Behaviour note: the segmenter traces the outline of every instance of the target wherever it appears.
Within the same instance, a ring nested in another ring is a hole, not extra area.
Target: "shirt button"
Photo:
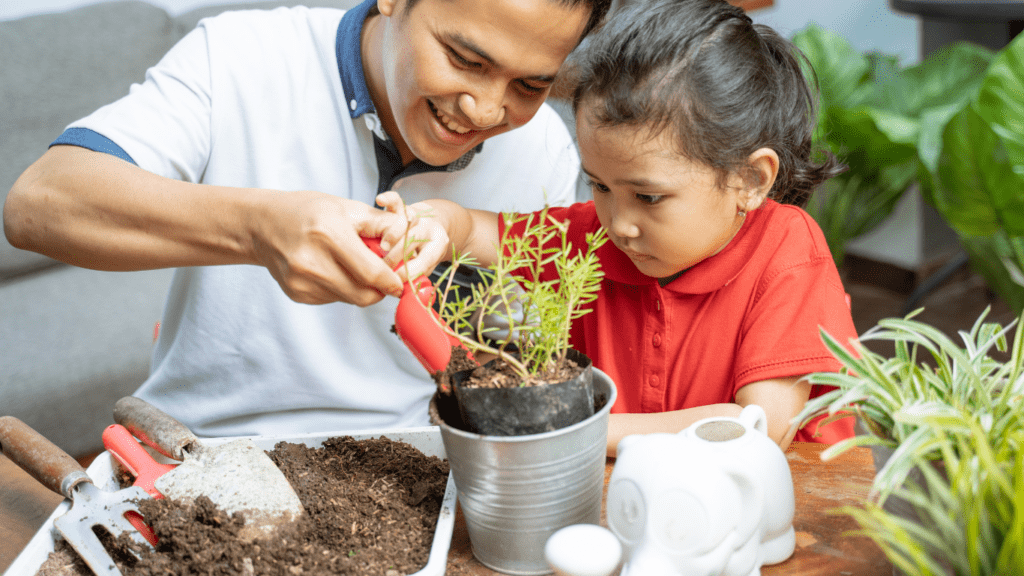
[[[660,386],[660,380],[659,376],[655,375],[654,375],[650,377],[650,381],[651,387],[655,388],[659,388]]]
[[[372,115],[368,115],[366,116],[365,117],[365,123],[368,129],[372,131],[376,128],[375,124],[374,119]]]
[[[655,333],[652,339],[652,345],[656,347],[660,347],[662,341],[661,337],[659,333]]]
[[[352,99],[349,104],[351,111],[355,111],[358,105],[358,103],[356,99]]]

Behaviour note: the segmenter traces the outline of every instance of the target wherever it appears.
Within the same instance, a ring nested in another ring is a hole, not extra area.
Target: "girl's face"
[[[382,17],[366,23],[379,34],[381,50],[363,49],[370,56],[364,61],[370,89],[385,128],[394,139],[405,163],[416,157],[433,166],[453,162],[486,139],[527,123],[541,106],[565,58],[577,44],[591,12],[587,6],[568,8],[553,0],[420,0],[406,13],[407,0],[377,0]]]
[[[739,177],[729,177],[724,188],[717,184],[716,173],[709,167],[692,161],[675,153],[671,137],[667,130],[654,139],[634,127],[595,128],[581,111],[577,127],[583,170],[590,182],[598,217],[613,243],[630,258],[641,273],[656,278],[667,278],[692,266],[723,249],[738,231],[744,218],[739,212],[758,206],[761,199],[752,204],[750,194]]]

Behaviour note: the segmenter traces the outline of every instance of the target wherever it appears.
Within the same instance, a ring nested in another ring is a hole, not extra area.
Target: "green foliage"
[[[816,141],[826,146],[849,167],[847,172],[827,182],[814,194],[807,208],[824,231],[837,265],[842,263],[847,241],[872,229],[888,216],[897,202],[922,172],[919,148],[933,146],[939,137],[934,130],[936,125],[943,125],[975,92],[992,57],[991,51],[966,43],[954,44],[934,53],[917,65],[901,68],[896,57],[874,52],[860,53],[843,38],[813,24],[793,36],[793,43],[807,56],[819,84],[820,102]]]
[[[948,407],[944,410],[903,413],[902,418],[916,423],[937,439],[941,454],[941,469],[913,455],[915,470],[920,470],[923,480],[920,484],[908,483],[893,493],[911,503],[917,515],[917,520],[892,514],[876,503],[868,502],[864,508],[848,507],[842,509],[854,518],[861,527],[859,533],[872,539],[895,565],[909,576],[948,574],[979,576],[1019,574],[1024,573],[1024,432],[1019,421],[1014,431],[1002,436],[990,435],[974,417],[964,410]]]
[[[1020,99],[1024,89],[1024,37],[1019,37],[998,53],[967,102],[953,113],[921,150],[923,173],[921,183],[926,196],[960,237],[974,267],[999,294],[1018,312],[1024,310],[1024,170],[1024,102]]]
[[[940,574],[975,575],[1024,573],[1024,323],[1017,319],[1012,349],[1008,349],[1009,327],[986,322],[987,309],[969,331],[961,331],[961,346],[935,328],[912,319],[915,313],[903,318],[885,319],[854,342],[844,345],[822,331],[827,348],[844,365],[840,373],[815,373],[808,378],[812,383],[833,385],[838,388],[809,402],[794,421],[805,422],[820,414],[856,414],[868,433],[839,443],[822,453],[828,459],[856,445],[893,448],[892,455],[876,475],[872,490],[879,500],[843,509],[861,525],[860,533],[874,540],[898,568],[911,575]],[[913,504],[920,521],[894,514],[882,506],[893,494]],[[869,351],[862,343],[871,340],[892,341],[895,352],[891,359]],[[992,358],[996,350],[1009,357],[1005,362]],[[920,478],[920,482],[907,482],[907,478]]]
[[[564,358],[569,348],[569,339],[572,322],[591,310],[585,306],[595,300],[603,277],[596,251],[608,239],[604,229],[586,236],[586,249],[573,248],[567,240],[568,223],[551,219],[546,208],[538,214],[515,215],[503,214],[504,224],[497,261],[482,272],[485,281],[474,286],[470,294],[460,298],[453,294],[454,272],[460,264],[476,265],[471,257],[454,253],[451,267],[437,283],[442,287],[440,317],[472,353],[486,352],[494,354],[512,366],[522,378],[541,374]],[[488,337],[499,328],[485,325],[485,318],[496,319],[508,329],[508,337],[495,344],[488,343]],[[554,265],[558,280],[540,281],[541,270]],[[507,232],[517,224],[524,224],[523,235],[512,236]]]
[[[806,208],[821,226],[838,265],[843,261],[847,241],[874,228],[886,217],[909,186],[918,181],[923,195],[959,235],[975,269],[1018,313],[1024,310],[1024,98],[1024,34],[997,53],[970,43],[952,43],[913,66],[901,67],[894,56],[877,53],[859,53],[842,37],[812,25],[793,36],[794,44],[806,55],[818,79],[821,101],[816,138],[849,166],[849,171],[824,184],[812,197]]]

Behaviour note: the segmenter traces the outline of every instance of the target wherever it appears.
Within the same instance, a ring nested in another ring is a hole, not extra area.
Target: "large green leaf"
[[[967,106],[968,102],[958,102],[952,104],[936,106],[923,109],[920,115],[920,126],[918,144],[918,155],[921,162],[928,171],[936,171],[942,148],[942,135],[950,119]]]
[[[867,57],[855,49],[845,38],[812,24],[793,35],[792,42],[807,58],[818,81],[822,109],[832,106],[854,106],[865,100],[870,93],[871,87],[869,83],[872,67]]]
[[[990,236],[968,237],[961,238],[962,244],[970,256],[971,267],[983,276],[988,286],[1005,300],[1009,306],[1019,314],[1024,310],[1024,288],[1015,277],[1014,268],[1018,271],[1024,264],[1019,255],[1024,253],[1024,238],[1009,238],[1001,231]]]
[[[932,183],[931,198],[939,211],[951,226],[963,236],[989,236],[1004,228],[1009,236],[1024,236],[1024,175],[1016,173],[1003,140],[972,106],[967,106],[950,120],[943,133],[943,144]]]
[[[890,158],[882,164],[896,163],[904,158],[915,156],[920,127],[919,122],[916,118],[888,110],[867,106],[859,106],[835,111],[833,127],[843,132],[831,136],[837,140],[843,141],[846,148],[860,148],[875,156]],[[879,147],[888,147],[898,145],[900,150],[879,150]]]
[[[980,87],[975,105],[978,113],[1002,139],[1010,160],[1019,174],[1024,170],[1024,111],[1024,35],[1018,37],[998,54],[992,63]]]
[[[974,44],[963,42],[948,45],[930,55],[919,64],[906,68],[890,78],[879,78],[878,88],[869,100],[869,104],[908,116],[919,117],[925,109],[964,103],[973,97],[994,56],[992,51]]]
[[[918,152],[922,167],[918,177],[925,196],[958,233],[971,258],[972,267],[982,274],[989,286],[998,293],[1019,313],[1024,307],[1024,161],[1024,37],[1020,37],[995,55],[977,86],[976,95],[967,104],[956,98],[944,105],[933,99],[932,106],[922,110]]]

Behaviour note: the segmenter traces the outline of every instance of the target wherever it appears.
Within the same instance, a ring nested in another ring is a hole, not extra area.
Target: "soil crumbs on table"
[[[238,514],[230,518],[204,497],[190,504],[165,500],[144,500],[139,507],[159,538],[157,550],[143,549],[123,535],[115,542],[113,557],[125,575],[325,575],[397,576],[415,573],[427,564],[450,469],[446,460],[426,456],[410,445],[384,438],[357,441],[348,436],[328,439],[320,449],[282,442],[268,453],[295,489],[307,513],[297,524],[294,533],[282,533],[280,538],[243,543],[234,536],[244,519]],[[91,573],[63,540],[57,540],[58,547],[39,571],[39,576]],[[141,552],[139,560],[130,554],[129,547]]]

